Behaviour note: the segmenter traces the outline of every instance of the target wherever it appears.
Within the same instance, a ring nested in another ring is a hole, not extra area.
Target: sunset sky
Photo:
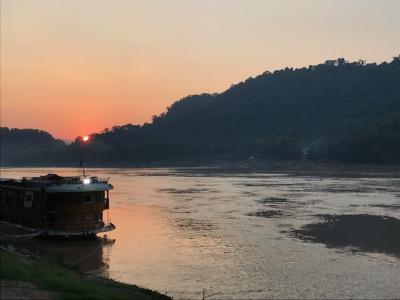
[[[147,0],[1,0],[1,126],[44,129],[56,137],[70,139],[116,125],[131,123],[140,124],[150,121],[152,115],[159,114],[175,101],[190,94],[221,92],[233,84],[260,73],[286,67],[301,67],[340,57],[351,60],[364,59],[368,62],[390,61],[392,57],[400,54],[400,0],[394,0]]]

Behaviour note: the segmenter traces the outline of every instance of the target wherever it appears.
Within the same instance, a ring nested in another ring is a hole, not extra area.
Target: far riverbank
[[[201,159],[192,159],[194,160],[170,161],[161,161],[136,163],[126,162],[97,164],[85,162],[83,167],[87,169],[108,168],[116,168],[120,169],[139,168],[168,168],[185,169],[186,172],[192,169],[196,171],[202,170],[205,172],[241,172],[245,173],[252,172],[269,172],[274,173],[278,172],[293,173],[306,173],[311,174],[316,173],[337,174],[350,176],[354,173],[364,173],[374,175],[384,174],[386,178],[400,175],[400,165],[396,164],[347,164],[339,162],[331,162],[317,163],[309,161],[272,161],[253,159],[255,160],[231,160],[217,159],[213,160]],[[33,164],[2,164],[0,168],[60,168],[77,168],[77,165],[68,163],[62,164]]]

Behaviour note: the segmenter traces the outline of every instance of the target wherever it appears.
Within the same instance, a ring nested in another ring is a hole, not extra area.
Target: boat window
[[[24,203],[24,207],[27,208],[32,208],[33,204],[33,192],[31,191],[26,191],[25,194]]]
[[[83,202],[86,203],[92,203],[94,202],[94,198],[92,197],[90,196],[92,195],[84,195],[83,198]]]

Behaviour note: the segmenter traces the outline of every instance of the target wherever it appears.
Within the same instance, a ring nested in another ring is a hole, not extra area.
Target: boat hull
[[[28,227],[8,222],[2,221],[1,224],[1,234],[2,238],[22,238],[45,237],[66,237],[64,238],[73,237],[89,237],[94,236],[99,233],[109,232],[115,229],[116,227],[114,224],[110,223],[91,230],[76,231],[58,230]]]

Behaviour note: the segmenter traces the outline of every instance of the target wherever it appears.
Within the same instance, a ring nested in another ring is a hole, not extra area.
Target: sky
[[[341,57],[351,60],[363,59],[369,62],[389,61],[400,53],[400,0],[135,0],[1,0],[1,37],[0,126],[43,129],[58,138],[69,139],[127,123],[140,124],[151,121],[151,117],[164,112],[173,102],[191,94],[222,92],[234,84],[261,73],[287,67],[302,67]]]

